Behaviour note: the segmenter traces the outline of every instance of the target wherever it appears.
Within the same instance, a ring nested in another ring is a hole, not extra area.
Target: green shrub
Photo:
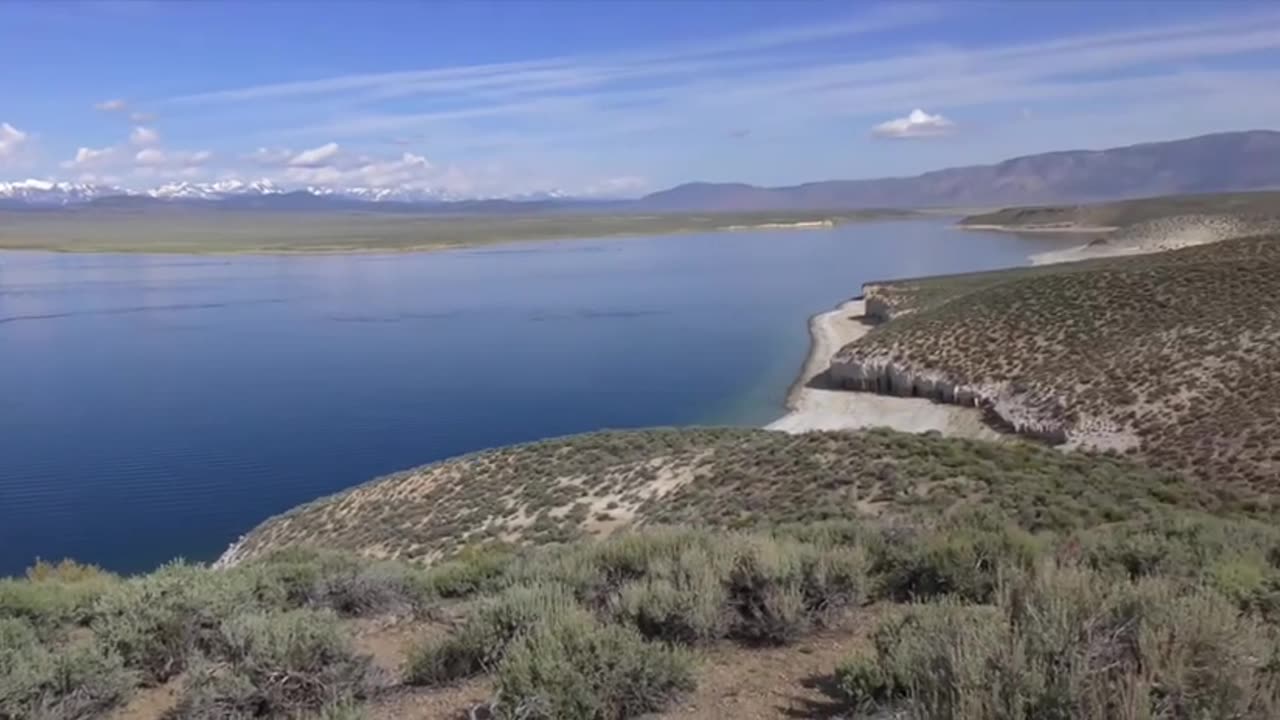
[[[754,642],[783,643],[792,641],[813,624],[821,621],[832,611],[861,601],[865,591],[867,562],[859,548],[823,548],[786,539],[763,536],[745,536],[737,539],[735,560],[726,582],[729,602],[733,615],[729,634]]]
[[[1046,549],[1045,542],[1014,526],[981,518],[955,521],[935,530],[921,532],[915,530],[895,531],[874,547],[873,571],[879,575],[881,596],[899,601],[922,600],[951,594],[973,602],[983,603],[992,601],[1001,573],[1016,572],[1032,567]]]
[[[571,595],[563,586],[552,584],[511,587],[496,597],[485,601],[475,609],[457,632],[443,639],[419,644],[410,650],[405,669],[406,682],[419,685],[434,685],[492,670],[505,654],[508,645],[517,637],[549,618],[567,613],[577,607]]]
[[[102,643],[123,658],[127,666],[141,671],[146,682],[162,682],[181,672],[192,653],[208,651],[224,620],[258,608],[254,585],[241,573],[213,572],[201,567],[174,562],[152,573],[123,582],[102,596],[94,606],[93,630]]]
[[[514,560],[514,554],[509,547],[497,545],[466,548],[447,561],[433,566],[428,573],[429,586],[442,598],[458,598],[470,596],[480,592],[494,590],[500,587],[502,579]]]
[[[621,588],[614,602],[613,618],[637,628],[645,637],[684,643],[703,643],[722,637],[726,633],[729,621],[726,608],[727,594],[718,577],[699,577],[686,584],[677,585],[670,580],[654,578],[633,582]]]
[[[837,666],[835,674],[836,684],[840,691],[859,712],[872,711],[877,704],[890,699],[896,688],[891,678],[886,675],[886,671],[876,656],[859,653],[851,656]]]
[[[0,617],[24,618],[30,621],[42,635],[47,636],[59,629],[72,624],[83,624],[89,620],[93,605],[99,597],[118,583],[120,579],[95,567],[65,560],[55,565],[39,561],[26,572],[26,579],[0,579]]]
[[[874,635],[875,657],[857,656],[838,670],[839,683],[856,707],[899,706],[911,716],[925,719],[1016,718],[1057,720],[1132,717],[1191,719],[1206,718],[1272,718],[1280,711],[1280,667],[1275,629],[1241,614],[1226,597],[1210,589],[1162,580],[1119,581],[1087,570],[1046,566],[1039,574],[1025,574],[1001,586],[995,607],[962,606],[954,596],[937,604],[915,606],[903,617],[885,622]]]
[[[421,614],[431,607],[434,596],[431,586],[424,572],[401,562],[384,561],[372,563],[350,574],[331,575],[321,579],[317,607],[328,607],[345,616],[364,616],[391,611],[404,611]]]
[[[96,717],[125,698],[133,687],[133,678],[124,668],[120,658],[90,640],[52,647],[40,639],[32,626],[24,620],[0,619],[0,718],[11,719],[42,718],[74,720]]]
[[[252,613],[231,618],[221,623],[213,651],[220,662],[194,662],[180,702],[180,716],[187,718],[290,717],[333,712],[366,695],[374,683],[371,659],[356,654],[331,611],[295,610],[281,613]]]
[[[585,606],[638,629],[645,637],[685,643],[699,643],[730,635],[755,642],[788,642],[813,625],[825,622],[835,611],[866,599],[868,561],[861,547],[839,544],[843,538],[835,532],[814,535],[814,542],[800,542],[781,534],[708,532],[661,528],[623,534],[599,542],[534,554],[513,568],[512,577],[519,582],[555,582],[570,588]]]
[[[497,707],[498,717],[525,720],[620,720],[662,710],[675,697],[695,687],[690,656],[681,650],[644,641],[634,630],[614,625],[602,625],[585,612],[573,611],[542,623],[512,643],[496,672],[500,702]]]
[[[304,608],[328,608],[346,616],[363,616],[392,611],[405,611],[420,614],[431,606],[434,595],[432,584],[424,570],[404,562],[371,560],[352,553],[304,548],[288,548],[230,572],[245,575],[255,588],[255,595],[264,606],[285,609]]]

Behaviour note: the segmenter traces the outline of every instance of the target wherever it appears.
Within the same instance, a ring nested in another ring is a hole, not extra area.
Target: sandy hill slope
[[[1170,476],[1109,457],[1071,456],[1028,443],[1006,445],[882,431],[826,432],[793,435],[753,429],[705,429],[596,433],[483,452],[385,477],[308,504],[262,523],[223,556],[226,565],[290,546],[311,545],[350,550],[373,556],[432,560],[484,542],[535,544],[606,535],[621,529],[657,524],[738,527],[926,512],[934,516],[961,505],[992,504],[1023,517],[1030,527],[1059,527],[1099,519],[1120,503],[1139,512],[1147,503],[1177,496],[1195,506],[1213,507],[1221,502],[1172,480]],[[1074,488],[1079,498],[1068,511],[1043,507],[1036,498],[1046,485]]]
[[[831,376],[845,388],[911,396],[984,408],[992,419],[1026,434],[1078,446],[1119,450],[1210,482],[1273,491],[1280,470],[1280,237],[1262,236],[1154,254],[977,274],[873,284],[866,287],[869,311],[887,322],[839,352],[832,361]]]

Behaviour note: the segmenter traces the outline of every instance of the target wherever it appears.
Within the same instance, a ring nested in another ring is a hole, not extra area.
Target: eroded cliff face
[[[848,348],[832,359],[829,376],[835,384],[845,389],[893,396],[926,398],[936,402],[976,408],[983,412],[989,422],[1001,428],[1056,444],[1069,442],[1070,434],[1065,411],[1050,398],[1037,397],[1032,393],[1017,390],[1008,383],[971,384],[955,380],[940,371],[917,369],[883,355],[868,355]]]
[[[883,286],[868,284],[863,286],[864,313],[866,317],[878,323],[888,322],[891,318],[893,313],[893,306],[883,292]]]
[[[974,382],[952,376],[944,371],[916,366],[911,363],[895,359],[896,354],[891,350],[878,349],[864,350],[855,343],[840,350],[830,362],[829,375],[832,382],[843,389],[903,397],[916,397],[980,410],[990,424],[1002,429],[1056,444],[1072,442],[1072,425],[1065,407],[1056,398],[1032,388],[1018,387],[1008,382]],[[883,285],[868,284],[863,287],[866,314],[879,322],[888,322],[901,315],[896,313]]]

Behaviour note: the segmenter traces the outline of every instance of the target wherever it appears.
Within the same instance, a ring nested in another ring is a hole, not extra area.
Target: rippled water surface
[[[853,295],[866,280],[1020,264],[1055,241],[956,231],[936,222],[895,222],[810,230],[569,241],[423,254],[290,257],[209,257],[0,252],[0,574],[18,572],[34,558],[74,557],[121,571],[140,571],[177,556],[207,561],[255,523],[291,506],[387,472],[486,447],[602,428],[723,423],[761,425],[781,414],[783,397],[807,350],[806,317]]]

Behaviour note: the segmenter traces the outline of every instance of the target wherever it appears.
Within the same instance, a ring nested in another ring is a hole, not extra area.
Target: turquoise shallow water
[[[604,428],[702,424],[763,425],[781,414],[784,395],[807,354],[807,317],[852,296],[866,280],[1017,265],[1055,241],[956,231],[939,222],[893,222],[824,229],[568,241],[422,254],[291,257],[217,257],[0,253],[0,574],[17,573],[34,558],[73,557],[125,572],[147,569],[176,556],[208,561],[255,523],[290,506],[385,473],[486,447]]]

